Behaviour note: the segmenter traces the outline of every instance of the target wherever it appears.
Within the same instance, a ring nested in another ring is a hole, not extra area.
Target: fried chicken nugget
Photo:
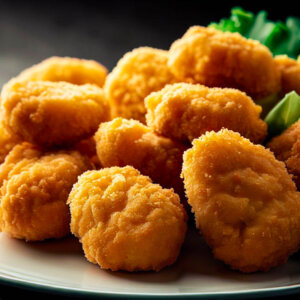
[[[152,183],[149,177],[141,175],[138,171],[130,166],[122,168],[118,167],[106,168],[96,171],[87,172],[80,176],[78,181],[74,186],[70,194],[69,199],[71,214],[71,231],[81,240],[86,257],[90,262],[99,264],[101,268],[113,270],[140,271],[154,270],[158,271],[164,267],[173,264],[177,258],[186,233],[186,213],[180,202],[178,195],[171,190],[162,189],[160,185]]]
[[[93,60],[89,60],[67,57],[51,57],[25,70],[18,75],[18,80],[23,81],[55,81],[53,82],[62,81],[68,82],[70,83],[80,85],[89,83],[99,85],[97,86],[103,87],[107,74],[107,70],[104,66],[97,62]]]
[[[300,120],[299,120],[286,130],[280,135],[272,139],[267,145],[274,153],[277,158],[278,159],[285,162],[289,173],[293,174],[293,178],[299,190],[300,188]]]
[[[180,84],[168,85],[160,91],[151,93],[145,100],[147,111],[146,119],[148,125],[159,134],[182,142],[191,141],[208,131],[214,130],[217,131],[224,127],[240,133],[255,143],[262,142],[266,136],[267,132],[267,126],[265,122],[259,118],[262,108],[254,103],[251,98],[239,90],[231,89],[210,88],[200,85],[181,83]]]
[[[141,47],[143,48],[138,48],[126,54],[120,60],[115,68],[108,76],[104,88],[106,95],[110,102],[112,109],[112,117],[123,117],[128,119],[133,118],[145,123],[145,116],[146,110],[144,104],[144,98],[153,91],[156,91],[162,88],[168,83],[174,82],[174,78],[167,65],[168,57],[168,52],[163,50],[155,49],[147,47]]]
[[[222,32],[213,28],[194,26],[189,29],[182,38],[174,42],[171,47],[169,53],[169,59],[168,63],[171,70],[178,79],[182,81],[188,81],[192,83],[200,83],[212,87],[228,87],[240,89],[255,99],[267,96],[271,94],[276,93],[280,90],[280,73],[275,64],[272,54],[268,48],[256,41],[242,37],[239,33]]]
[[[54,146],[63,146],[75,143],[94,134],[101,122],[110,120],[110,116],[109,105],[104,95],[103,90],[95,85],[88,84],[79,86],[64,82],[33,81],[28,83],[14,80],[4,86],[1,96],[2,96],[3,122],[13,132],[25,140],[29,142],[47,147]]]
[[[68,206],[66,203],[73,184],[77,181],[77,177],[82,173],[91,167],[88,159],[81,155],[76,151],[45,152],[41,149],[28,143],[24,143],[18,145],[10,152],[5,161],[0,167],[0,229],[8,234],[12,237],[29,241],[39,241],[51,238],[61,238],[69,233],[70,216]]]
[[[287,261],[288,256],[298,249],[300,242],[300,196],[283,163],[276,160],[272,152],[259,145],[255,145],[235,132],[224,129],[217,133],[210,132],[193,141],[193,147],[185,152],[182,174],[189,202],[195,214],[197,226],[212,249],[215,257],[223,261],[234,269],[244,272],[266,271]]]
[[[179,195],[184,195],[183,181],[180,177],[182,162],[182,154],[188,148],[168,138],[159,136],[154,133],[147,127],[138,121],[134,120],[128,120],[121,118],[117,118],[109,122],[101,124],[95,135],[96,144],[98,157],[103,167],[122,166],[130,165],[139,170],[143,175],[147,175],[156,183],[158,183],[164,187],[169,188],[173,187]]]
[[[282,87],[282,94],[284,95],[289,92],[294,91],[296,91],[299,95],[300,93],[300,57],[296,60],[292,59],[285,55],[280,55],[275,57],[275,61],[281,73]]]

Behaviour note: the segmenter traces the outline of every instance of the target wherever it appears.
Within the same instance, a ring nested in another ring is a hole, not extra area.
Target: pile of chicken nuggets
[[[196,226],[213,252],[215,258],[222,261],[233,269],[245,272],[266,271],[285,262],[300,246],[300,186],[300,120],[264,146],[268,132],[267,125],[261,118],[262,108],[257,103],[262,97],[300,90],[300,62],[284,56],[273,57],[269,49],[256,41],[244,38],[238,33],[225,33],[212,28],[193,26],[182,37],[173,43],[168,51],[143,47],[125,54],[109,75],[106,68],[95,61],[64,57],[52,57],[24,71],[4,85],[1,92],[0,159],[0,230],[13,238],[35,241],[64,237],[72,232],[80,241],[87,259],[104,269],[132,271],[157,271],[176,262],[185,237],[188,225],[188,216],[195,219]]]

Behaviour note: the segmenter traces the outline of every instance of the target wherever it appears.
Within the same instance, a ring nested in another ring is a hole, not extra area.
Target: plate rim
[[[42,283],[19,278],[12,278],[3,274],[0,274],[0,283],[10,287],[15,287],[43,293],[48,293],[72,296],[83,297],[81,296],[96,297],[112,298],[131,299],[174,299],[172,298],[181,299],[218,299],[249,297],[249,296],[257,298],[265,297],[289,295],[300,293],[300,283],[296,284],[278,287],[266,288],[253,289],[238,291],[213,292],[193,293],[186,293],[182,294],[174,293],[135,293],[105,292],[68,287],[51,285],[51,284]]]

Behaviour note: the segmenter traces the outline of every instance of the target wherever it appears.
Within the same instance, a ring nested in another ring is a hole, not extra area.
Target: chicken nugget
[[[163,50],[155,49],[147,47],[143,47],[134,50],[126,54],[120,60],[115,68],[108,76],[104,88],[106,95],[110,102],[112,109],[112,117],[123,117],[128,119],[133,118],[145,123],[145,116],[146,110],[144,104],[144,98],[153,91],[156,91],[162,88],[168,83],[174,82],[174,78],[167,66],[168,56],[168,52]]]
[[[79,85],[90,83],[91,84],[95,84],[101,87],[103,86],[107,75],[107,70],[104,66],[97,62],[93,60],[89,60],[67,57],[51,57],[25,70],[18,75],[17,79],[21,81],[63,81]]]
[[[224,129],[216,133],[210,132],[193,141],[193,147],[185,152],[182,174],[189,202],[194,210],[197,226],[212,249],[215,257],[223,261],[234,269],[244,272],[267,271],[271,268],[286,262],[289,256],[299,248],[300,240],[300,195],[296,190],[295,185],[282,162],[276,160],[272,152],[259,145],[255,145],[235,132]]]
[[[93,135],[102,121],[108,121],[110,117],[109,105],[104,95],[103,90],[95,85],[88,84],[79,86],[64,82],[54,82],[42,81],[22,82],[17,80],[13,80],[4,86],[1,96],[2,96],[3,122],[10,130],[26,141],[46,147],[57,146],[63,146],[78,142],[83,139]]]
[[[273,138],[267,145],[274,153],[277,158],[278,159],[285,162],[289,173],[293,174],[293,178],[299,190],[300,188],[300,120],[299,120],[286,130],[282,134],[278,136]]]
[[[151,93],[145,100],[147,111],[146,119],[148,125],[159,134],[183,142],[191,141],[208,131],[212,130],[217,131],[224,127],[240,133],[252,141],[256,143],[262,142],[267,134],[267,126],[265,122],[259,118],[262,108],[254,103],[251,98],[244,93],[238,90],[232,89],[209,88],[201,85],[197,85],[182,83],[167,86],[160,91]]]
[[[8,155],[5,161],[0,167],[0,229],[8,234],[13,238],[24,239],[28,241],[39,241],[51,238],[61,238],[69,233],[70,216],[67,201],[70,191],[78,176],[85,171],[91,168],[89,160],[75,151],[45,152],[41,149],[28,143],[24,143],[16,146]]]
[[[268,48],[256,41],[242,37],[239,33],[222,32],[213,28],[194,26],[189,29],[182,38],[174,42],[170,48],[168,64],[171,70],[178,79],[182,81],[188,81],[192,83],[200,83],[212,87],[228,87],[240,89],[255,99],[261,98],[280,91],[280,73],[275,64],[272,54]]]
[[[164,187],[169,188],[173,187],[179,195],[184,195],[183,182],[180,175],[182,164],[182,156],[187,147],[167,138],[159,136],[154,133],[147,127],[138,121],[134,120],[129,120],[117,118],[109,122],[102,123],[95,135],[96,144],[98,157],[103,167],[122,166],[130,165],[139,170],[143,175],[147,175],[156,183],[158,183]]]
[[[153,184],[149,177],[141,175],[138,171],[130,166],[122,168],[118,167],[106,168],[96,171],[89,171],[80,176],[78,181],[74,186],[70,194],[69,199],[71,214],[71,231],[81,240],[86,257],[90,262],[99,264],[101,268],[110,270],[143,271],[153,270],[157,271],[175,262],[179,254],[181,246],[184,240],[186,231],[186,213],[180,202],[178,195],[171,190],[161,188],[159,184]]]
[[[275,57],[275,61],[281,73],[282,90],[282,94],[284,95],[289,92],[294,91],[296,91],[299,95],[300,93],[300,56],[297,61],[285,55],[279,55]]]

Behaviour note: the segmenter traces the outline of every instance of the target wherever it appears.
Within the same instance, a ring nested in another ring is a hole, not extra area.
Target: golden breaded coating
[[[45,152],[41,149],[28,143],[24,143],[17,146],[10,152],[5,161],[0,167],[0,184],[1,188],[0,193],[0,227],[2,231],[7,233],[12,237],[29,241],[40,241],[46,239],[63,237],[69,233],[70,216],[68,207],[66,203],[71,189],[80,174],[91,168],[89,161],[76,151]]]
[[[74,186],[70,194],[69,199],[71,214],[71,231],[81,240],[86,257],[90,262],[99,264],[101,268],[110,270],[143,271],[153,270],[157,271],[175,262],[177,258],[186,233],[186,214],[177,195],[172,190],[162,189],[160,185],[152,183],[149,177],[141,175],[134,167],[127,166],[122,168],[116,167],[87,172],[80,176],[78,181]]]
[[[21,81],[63,81],[78,85],[87,84],[95,84],[101,87],[103,87],[107,74],[107,70],[104,66],[97,62],[93,60],[89,60],[67,57],[51,57],[25,70],[18,75],[17,79]]]
[[[191,141],[208,131],[212,130],[217,131],[224,127],[240,133],[245,137],[256,143],[262,142],[266,136],[267,132],[267,126],[265,122],[259,118],[262,108],[254,103],[251,98],[241,91],[233,89],[208,88],[204,86],[182,83],[167,86],[160,91],[150,94],[145,100],[147,111],[146,117],[147,125],[159,134],[182,142]]]
[[[166,188],[174,188],[179,195],[184,195],[183,182],[180,175],[182,164],[182,157],[183,153],[186,149],[186,147],[168,138],[162,137],[155,134],[146,126],[135,120],[129,120],[117,118],[109,122],[102,123],[95,135],[96,144],[98,157],[103,167],[122,166],[130,165],[139,170],[142,174],[150,177],[154,182],[159,184]]]
[[[273,138],[267,145],[270,150],[275,153],[276,158],[282,161],[286,160],[291,156],[291,152],[294,144],[295,144],[297,140],[300,135],[300,120],[296,122],[286,130],[280,135],[276,137]]]
[[[299,120],[286,130],[280,135],[272,139],[267,145],[274,153],[277,158],[278,159],[285,162],[289,173],[293,175],[293,178],[299,190],[300,188],[300,120]]]
[[[126,54],[120,60],[115,68],[108,76],[104,88],[106,95],[110,102],[112,109],[112,117],[123,117],[128,119],[133,118],[145,123],[145,116],[146,110],[144,104],[144,98],[153,91],[156,91],[162,88],[168,83],[174,82],[173,77],[169,70],[167,65],[168,57],[168,52],[163,50],[146,47],[134,49],[134,50]]]
[[[2,123],[1,119],[1,115],[0,118],[0,164],[4,162],[5,158],[7,155],[14,147],[15,146],[21,142],[21,140],[16,136],[10,133],[5,127]]]
[[[300,93],[300,58],[297,60],[292,59],[285,55],[280,55],[275,57],[275,61],[281,73],[282,89],[282,94],[284,95],[289,92],[294,91],[296,91],[299,95]]]
[[[33,81],[28,83],[12,80],[2,88],[2,98],[3,120],[5,125],[13,132],[27,141],[36,144],[49,147],[67,145],[77,142],[94,134],[101,122],[109,120],[110,116],[109,106],[102,89],[94,85],[87,84],[79,86],[64,82]]]
[[[300,194],[296,191],[296,187],[282,162],[276,160],[272,152],[259,145],[255,145],[235,132],[224,129],[217,133],[210,132],[193,141],[193,147],[184,153],[183,173],[184,182],[188,198],[196,217],[196,223],[216,257],[235,269],[245,272],[265,271],[287,261],[288,256],[298,249],[300,242]]]
[[[272,54],[268,48],[256,41],[242,37],[239,33],[222,32],[213,28],[194,26],[189,29],[182,38],[174,42],[171,47],[169,53],[169,59],[168,63],[171,70],[178,79],[182,81],[188,81],[192,83],[200,83],[212,87],[228,87],[240,89],[255,99],[261,98],[280,91],[280,73],[275,64]]]

